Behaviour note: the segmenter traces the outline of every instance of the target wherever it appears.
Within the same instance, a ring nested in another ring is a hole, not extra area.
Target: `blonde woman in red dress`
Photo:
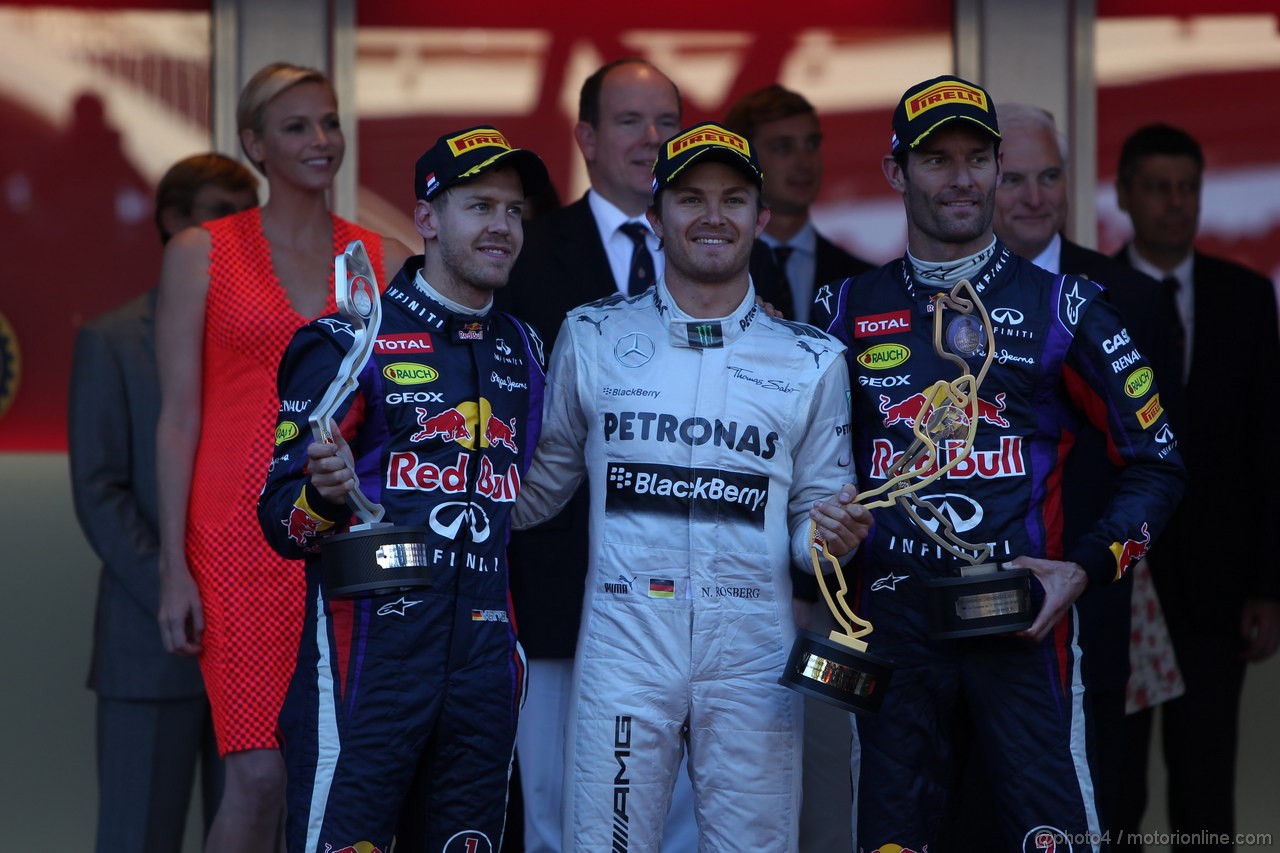
[[[362,239],[383,281],[389,280],[410,253],[407,248],[330,214],[325,200],[346,149],[330,81],[315,70],[279,63],[261,69],[241,92],[237,117],[242,149],[270,184],[268,204],[179,233],[165,248],[157,326],[162,408],[157,436],[160,513],[161,633],[170,652],[198,656],[211,703],[219,750],[226,760],[226,789],[205,846],[210,853],[276,850],[283,808],[284,770],[276,738],[276,721],[294,665],[304,605],[305,583],[300,563],[280,559],[265,543],[256,521],[256,502],[269,464],[277,412],[290,402],[277,400],[275,377],[280,357],[297,327],[334,310],[333,259],[352,239]]]

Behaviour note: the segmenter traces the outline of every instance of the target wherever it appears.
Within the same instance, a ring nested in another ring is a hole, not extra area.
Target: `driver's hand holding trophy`
[[[960,374],[953,380],[939,379],[917,398],[905,401],[915,440],[888,470],[888,480],[876,488],[858,495],[857,502],[868,510],[898,504],[925,535],[945,551],[969,563],[957,577],[931,581],[931,623],[935,637],[954,638],[1025,630],[1034,620],[1029,571],[989,562],[990,545],[962,540],[950,519],[933,504],[918,499],[916,494],[969,458],[981,418],[979,390],[994,358],[995,348],[990,318],[969,281],[963,280],[935,299],[933,315],[933,346],[939,357],[956,366]],[[857,615],[847,598],[850,588],[840,561],[831,553],[820,528],[813,523],[811,556],[820,591],[838,627],[825,638],[801,630],[780,681],[793,689],[851,711],[873,712],[879,709],[892,675],[892,663],[870,654],[866,637],[874,631],[871,623]],[[964,357],[986,352],[977,374],[972,373]]]

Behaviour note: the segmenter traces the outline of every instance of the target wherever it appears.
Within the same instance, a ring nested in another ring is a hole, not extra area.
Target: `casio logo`
[[[1130,337],[1126,329],[1121,329],[1119,333],[1109,339],[1105,340],[1102,345],[1104,350],[1107,354],[1113,354],[1118,350],[1130,344]]]

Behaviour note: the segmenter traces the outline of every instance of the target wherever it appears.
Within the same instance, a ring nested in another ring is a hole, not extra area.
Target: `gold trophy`
[[[935,298],[933,312],[933,342],[935,351],[962,371],[954,381],[938,380],[924,392],[925,399],[911,422],[915,439],[889,471],[885,484],[859,495],[857,502],[868,509],[896,504],[906,511],[916,525],[945,550],[971,564],[959,577],[931,582],[931,619],[935,636],[954,637],[1019,630],[1031,624],[1030,572],[985,562],[991,547],[961,540],[950,520],[931,504],[915,495],[970,456],[979,419],[979,388],[994,358],[994,337],[989,316],[969,281],[961,280],[949,291]],[[826,638],[800,630],[780,682],[791,688],[850,711],[874,712],[880,707],[892,673],[892,663],[869,654],[865,637],[873,632],[873,624],[857,615],[848,601],[848,583],[839,561],[830,553],[815,525],[811,523],[811,561],[823,598],[838,626]],[[973,374],[962,356],[976,353],[985,346],[986,355],[978,374]],[[948,347],[943,344],[943,314],[953,314],[946,330]],[[835,590],[822,570],[824,562],[831,569]]]
[[[431,586],[428,530],[422,526],[394,525],[383,521],[384,508],[370,500],[358,488],[347,495],[346,501],[360,522],[351,526],[347,532],[320,540],[322,574],[327,595],[337,598],[376,594],[414,587]],[[349,324],[353,342],[333,380],[308,419],[315,442],[334,443],[330,425],[335,414],[358,384],[358,377],[372,355],[381,320],[381,302],[375,274],[362,241],[352,241],[335,261],[335,297],[339,312]],[[347,458],[347,464],[355,471],[355,460]]]

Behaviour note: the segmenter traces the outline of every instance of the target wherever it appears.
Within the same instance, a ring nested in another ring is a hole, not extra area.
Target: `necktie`
[[[649,232],[645,226],[638,222],[626,222],[619,228],[634,244],[630,267],[628,286],[628,295],[635,295],[644,291],[652,284],[655,277],[655,270],[652,257],[647,247],[646,238]]]
[[[1162,291],[1167,304],[1170,308],[1175,325],[1172,330],[1178,368],[1185,373],[1186,357],[1186,330],[1178,306],[1178,295],[1181,286],[1179,280],[1174,276],[1170,275],[1161,280]]]
[[[772,248],[774,260],[779,272],[781,283],[787,292],[791,292],[791,284],[787,268],[787,261],[794,251],[793,247],[786,245],[780,245]]]

